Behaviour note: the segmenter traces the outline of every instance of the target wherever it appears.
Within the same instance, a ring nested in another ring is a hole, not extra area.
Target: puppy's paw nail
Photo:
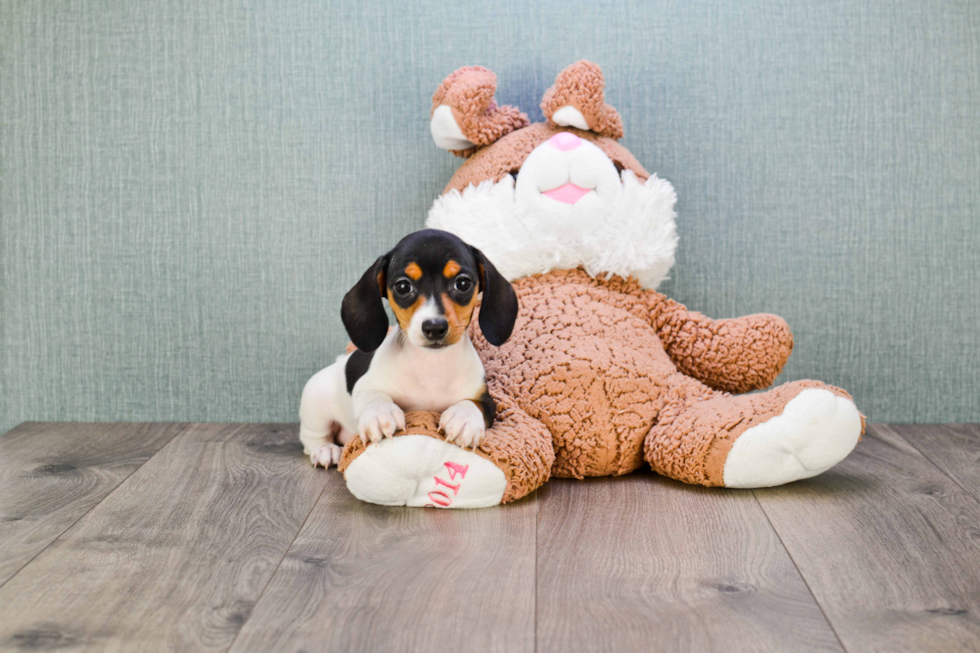
[[[362,438],[369,438],[372,443],[376,443],[385,437],[392,437],[396,431],[404,426],[404,413],[398,406],[392,403],[381,403],[368,406],[360,417],[358,431]]]
[[[446,435],[446,441],[451,442],[462,448],[476,447],[482,439],[485,427],[482,411],[472,402],[467,400],[454,405],[447,409],[442,415],[440,422],[440,428]]]
[[[327,443],[319,447],[310,454],[310,460],[314,467],[321,466],[325,468],[338,464],[342,453],[342,448],[336,444],[332,443]]]

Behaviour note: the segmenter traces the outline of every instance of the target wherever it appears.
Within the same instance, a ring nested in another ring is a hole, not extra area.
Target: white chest
[[[484,370],[475,350],[468,339],[450,348],[432,351],[406,346],[383,364],[385,381],[389,395],[396,404],[404,410],[421,410],[441,412],[460,401],[477,398],[484,384]]]

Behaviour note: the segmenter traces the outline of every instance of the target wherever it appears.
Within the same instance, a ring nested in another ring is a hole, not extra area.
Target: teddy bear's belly
[[[510,341],[494,352],[485,352],[488,378],[498,378],[528,414],[542,421],[552,431],[556,454],[552,475],[564,478],[626,474],[642,465],[642,444],[665,401],[669,375],[677,373],[652,327],[626,310],[602,295],[604,289],[551,288],[550,292],[524,294],[521,298],[521,317]]]

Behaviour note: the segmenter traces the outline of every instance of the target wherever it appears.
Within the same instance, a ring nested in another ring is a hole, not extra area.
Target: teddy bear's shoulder
[[[522,302],[522,310],[526,304],[528,308],[552,305],[556,302],[563,303],[579,299],[589,301],[598,301],[614,307],[630,310],[641,304],[644,290],[638,281],[632,277],[625,278],[615,275],[591,275],[581,268],[556,270],[521,278],[513,282],[514,289]]]
[[[499,348],[488,345],[482,337],[475,319],[470,329],[485,362],[502,359],[509,366],[517,360],[527,361],[530,357],[522,355],[532,350],[544,355],[549,351],[561,351],[575,359],[580,348],[591,349],[600,341],[632,342],[634,347],[642,347],[647,340],[653,349],[662,350],[658,335],[649,327],[650,312],[641,294],[643,290],[634,279],[612,278],[595,278],[580,269],[554,271],[523,278],[513,283],[521,307],[511,340]]]

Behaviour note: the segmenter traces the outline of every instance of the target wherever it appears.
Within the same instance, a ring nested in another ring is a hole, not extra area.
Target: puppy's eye
[[[408,281],[403,279],[396,282],[394,286],[395,292],[400,295],[408,295],[412,290],[412,284]]]
[[[459,276],[455,281],[455,289],[460,292],[466,292],[471,289],[473,284],[472,280],[467,277]]]

